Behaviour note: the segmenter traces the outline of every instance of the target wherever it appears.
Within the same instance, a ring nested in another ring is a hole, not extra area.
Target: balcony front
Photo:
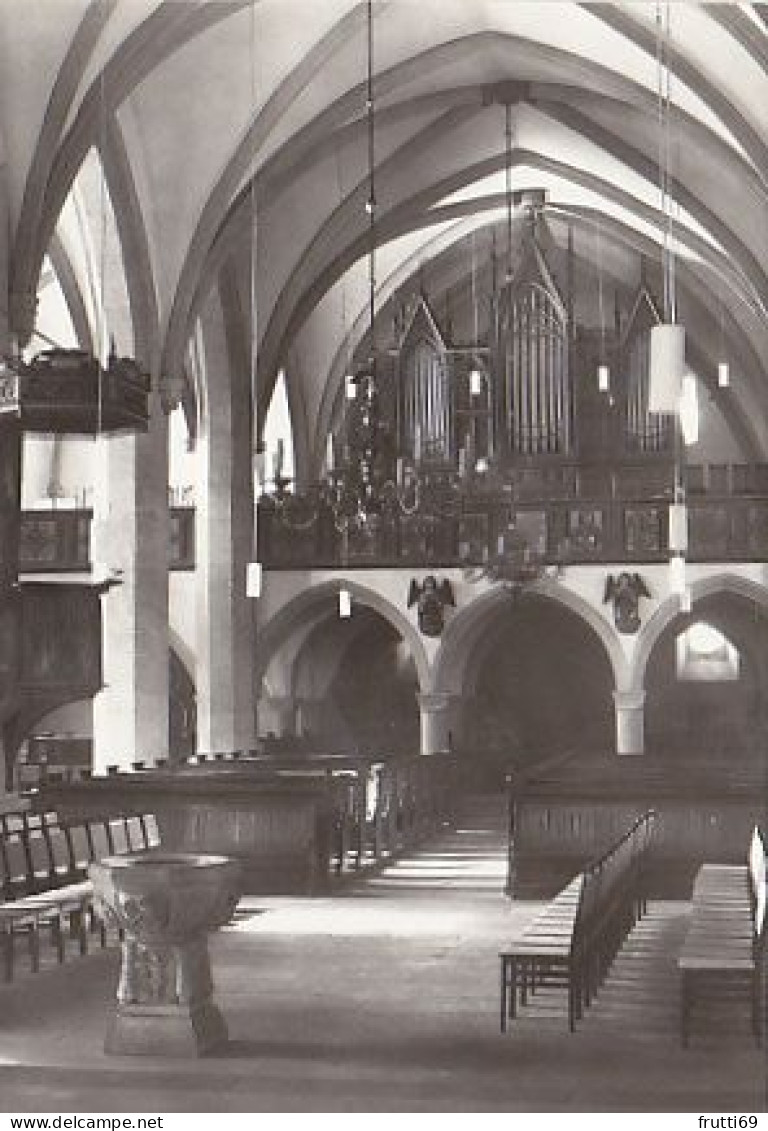
[[[653,462],[589,467],[560,462],[522,468],[506,481],[476,475],[466,482],[436,477],[423,483],[421,497],[413,506],[401,505],[396,492],[386,496],[364,522],[342,521],[320,491],[297,496],[287,492],[266,497],[260,502],[258,542],[262,561],[267,569],[366,567],[478,567],[502,553],[512,533],[532,558],[553,565],[617,562],[660,562],[669,559],[669,508],[673,495],[673,477],[668,467]],[[763,561],[768,559],[768,464],[718,465],[690,465],[685,472],[688,513],[688,560],[694,562],[731,561]]]

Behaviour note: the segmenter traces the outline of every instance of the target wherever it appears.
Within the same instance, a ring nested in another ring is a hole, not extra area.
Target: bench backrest
[[[748,856],[749,871],[754,911],[754,923],[755,935],[757,939],[761,938],[765,927],[766,915],[766,885],[768,881],[766,874],[766,855],[765,846],[759,829],[755,827],[751,838]]]
[[[134,816],[126,819],[126,828],[128,841],[131,852],[137,852],[146,849],[146,843],[143,825],[140,817]]]
[[[607,916],[612,915],[619,904],[628,897],[636,895],[644,856],[651,843],[656,813],[649,811],[637,819],[622,837],[598,858],[587,864],[582,873],[583,882],[576,922],[576,932],[581,936],[601,927]]]
[[[12,833],[4,839],[4,861],[6,873],[6,879],[7,893],[9,897],[25,894],[28,890],[30,881],[30,871],[26,848],[21,833]]]
[[[154,814],[145,814],[142,818],[144,829],[146,848],[155,848],[160,846],[161,841],[159,828]]]
[[[73,869],[73,864],[67,835],[63,828],[55,827],[48,830],[48,840],[52,861],[52,870],[58,880],[72,879]]]
[[[25,813],[3,813],[0,825],[0,899],[11,900],[68,884],[83,877],[91,860],[102,859],[107,856],[159,847],[160,837],[157,822],[152,813],[134,817],[91,821],[86,824],[68,826],[60,823],[57,813],[33,814]]]
[[[106,823],[98,821],[89,822],[88,829],[91,845],[91,858],[98,861],[112,855],[112,848]]]
[[[32,878],[36,887],[44,887],[51,883],[53,875],[53,864],[48,840],[42,829],[31,829],[26,837]]]
[[[76,872],[84,872],[87,868],[91,858],[91,846],[89,842],[87,827],[84,825],[71,826],[67,829],[70,844],[73,864]]]
[[[116,855],[127,854],[130,850],[126,825],[124,818],[113,819],[108,822],[109,832],[112,843],[112,853]]]

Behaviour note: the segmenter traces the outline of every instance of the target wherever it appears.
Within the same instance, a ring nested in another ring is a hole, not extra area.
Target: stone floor
[[[231,1041],[224,1053],[198,1062],[105,1056],[102,1047],[107,1009],[116,984],[117,950],[70,958],[62,969],[49,962],[37,977],[22,970],[12,985],[0,986],[0,1110],[7,1112],[409,1112],[520,1111],[745,1113],[767,1110],[766,1062],[740,1019],[724,1016],[683,1051],[678,1037],[678,989],[674,959],[689,910],[684,903],[654,903],[623,949],[600,996],[575,1035],[567,1033],[562,990],[541,991],[505,1037],[498,1032],[498,949],[514,927],[536,912],[536,903],[512,904],[501,895],[505,863],[502,830],[478,811],[456,830],[376,876],[326,899],[251,898],[242,902],[235,922],[213,939],[211,948],[218,1000],[228,1021]]]

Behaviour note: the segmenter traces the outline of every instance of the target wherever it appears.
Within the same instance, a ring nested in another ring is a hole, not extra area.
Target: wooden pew
[[[506,1032],[508,1018],[515,1018],[517,1011],[518,991],[521,1006],[527,1004],[528,994],[535,992],[537,983],[545,979],[568,987],[568,1023],[570,1031],[574,1031],[576,1020],[581,1017],[584,996],[583,975],[583,949],[581,945],[580,916],[583,904],[585,876],[580,874],[558,894],[513,943],[509,948],[501,952],[501,998],[500,1015],[501,1031]]]
[[[568,1026],[572,1033],[586,1006],[590,1005],[618,949],[646,908],[644,865],[651,841],[655,815],[650,811],[635,822],[620,840],[567,884],[510,946],[500,952],[500,1012],[501,1032],[506,1031],[508,1019],[516,1017],[518,1003],[524,1007],[529,996],[541,982],[566,986],[568,991]]]
[[[16,938],[23,935],[27,939],[32,971],[36,972],[40,965],[40,942],[44,931],[49,934],[60,963],[64,961],[66,938],[64,927],[68,923],[70,936],[76,940],[80,954],[87,953],[87,922],[100,933],[102,945],[106,945],[106,928],[94,913],[91,882],[86,878],[89,861],[114,853],[117,849],[109,826],[100,821],[64,826],[59,823],[56,813],[34,814],[4,814],[0,834],[0,934],[5,980],[13,978]],[[155,818],[146,816],[132,827],[132,840],[116,838],[124,851],[154,847],[158,843]]]
[[[691,919],[678,962],[681,979],[681,1040],[684,1047],[689,1044],[693,1015],[698,1010],[724,1000],[748,1001],[751,1025],[756,1042],[761,1044],[763,1024],[763,955],[766,917],[766,867],[765,848],[759,832],[755,827],[750,844],[747,863],[743,865],[703,864],[696,876],[693,889]]]

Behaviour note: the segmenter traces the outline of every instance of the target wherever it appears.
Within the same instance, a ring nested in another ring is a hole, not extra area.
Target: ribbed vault
[[[20,0],[0,0],[0,120],[10,237],[7,311],[13,334],[27,341],[43,257],[51,253],[73,312],[86,282],[55,240],[62,209],[91,148],[99,150],[115,212],[137,351],[157,373],[183,374],[194,320],[210,289],[226,279],[246,341],[257,344],[259,411],[265,413],[277,371],[285,369],[302,476],[315,472],[346,361],[365,338],[367,230],[366,5],[352,0],[136,0],[24,0],[24,19],[17,19]],[[661,39],[669,62],[672,141],[669,162],[681,315],[689,328],[690,363],[709,385],[724,338],[738,381],[717,407],[747,459],[768,454],[768,277],[768,66],[768,30],[761,4],[670,4],[667,29],[665,5],[422,0],[416,22],[410,0],[374,0],[378,306],[383,327],[402,297],[424,285],[435,302],[449,302],[456,323],[470,324],[471,233],[487,246],[504,207],[503,101],[514,103],[513,174],[515,186],[547,189],[549,230],[561,252],[572,232],[582,282],[595,278],[590,246],[597,226],[605,247],[606,285],[623,300],[636,289],[642,269],[657,277],[664,226],[659,188],[658,57]]]

